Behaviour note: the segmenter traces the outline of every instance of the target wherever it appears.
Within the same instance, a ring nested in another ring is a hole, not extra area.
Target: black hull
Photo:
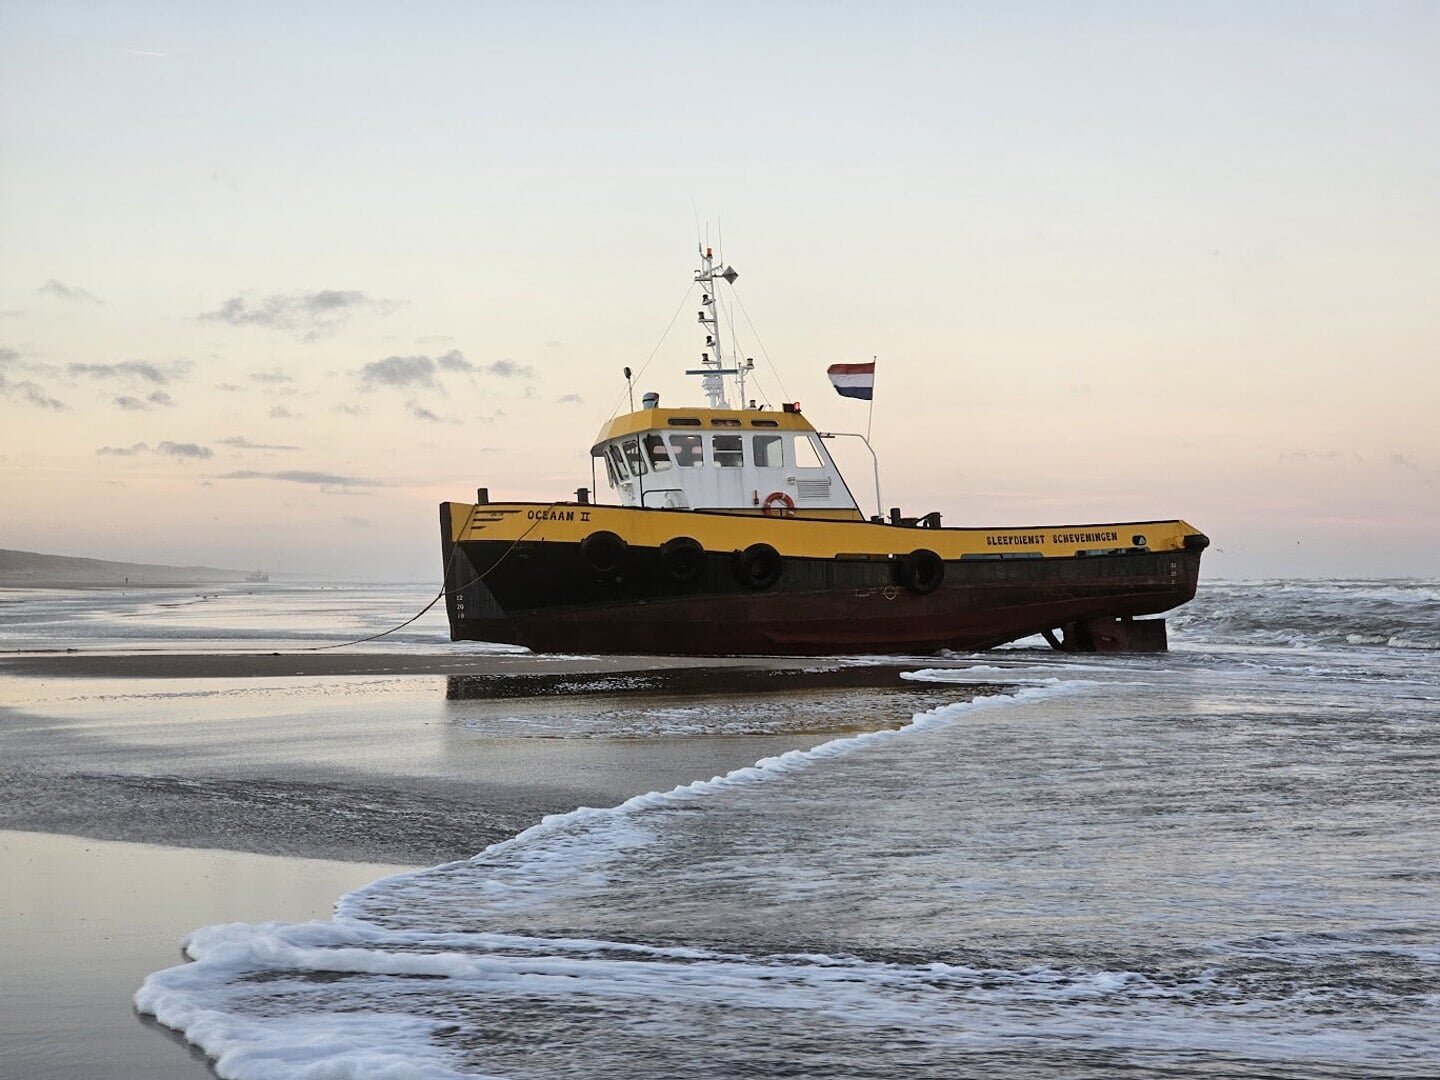
[[[447,604],[452,639],[509,642],[548,652],[696,655],[801,655],[923,653],[942,649],[977,650],[1072,624],[1155,615],[1191,600],[1198,581],[1200,551],[1130,552],[1068,558],[946,560],[941,585],[928,593],[905,586],[893,560],[785,558],[779,579],[763,590],[746,586],[731,552],[707,552],[693,580],[677,582],[654,549],[630,548],[619,566],[605,574],[590,568],[576,544],[550,542],[466,541],[445,541]]]

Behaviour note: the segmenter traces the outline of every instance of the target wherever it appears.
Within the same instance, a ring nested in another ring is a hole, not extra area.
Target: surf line
[[[509,865],[495,867],[497,889],[520,892],[535,883],[529,875],[540,871],[545,864],[560,862],[573,870],[573,861],[565,857],[565,849],[582,844],[586,853],[593,856],[596,848],[587,828],[605,826],[646,810],[674,807],[742,787],[802,771],[819,762],[840,758],[868,747],[918,733],[948,727],[971,713],[1021,704],[1027,704],[1082,692],[1095,684],[1088,680],[1052,680],[1044,685],[1024,687],[1008,694],[989,694],[914,714],[909,722],[897,728],[886,728],[835,739],[805,750],[792,750],[706,780],[699,780],[667,790],[642,793],[609,808],[584,807],[543,817],[538,823],[507,839],[491,845],[472,857],[380,879],[343,896],[335,907],[335,917],[367,920],[366,901],[394,904],[396,888],[412,882],[421,887],[430,879],[478,868],[496,859],[511,857]],[[560,849],[531,844],[554,839]]]

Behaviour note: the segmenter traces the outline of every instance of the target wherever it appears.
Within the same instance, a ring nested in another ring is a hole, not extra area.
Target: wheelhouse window
[[[824,462],[811,436],[802,434],[793,437],[793,451],[795,468],[803,469],[816,469],[824,467]]]
[[[756,467],[763,468],[782,468],[784,463],[782,445],[782,437],[778,435],[757,435],[752,438],[753,448],[753,460]]]
[[[743,466],[743,435],[713,435],[712,440],[712,459],[717,467],[728,468],[737,468]]]
[[[609,485],[612,489],[618,487],[619,480],[616,474],[615,468],[607,454],[602,454],[601,459],[604,463]]]
[[[663,437],[657,433],[649,433],[644,438],[644,447],[651,467],[656,473],[669,470],[673,465],[668,448]]]
[[[630,467],[631,473],[637,477],[643,475],[647,472],[647,468],[642,457],[638,439],[631,438],[624,441],[623,446],[625,457]]]
[[[610,466],[618,479],[622,481],[629,478],[629,473],[625,465],[619,446],[612,443],[608,448]]]
[[[670,433],[669,440],[674,461],[680,468],[688,468],[699,467],[703,465],[703,439],[701,435],[693,434],[680,434]]]

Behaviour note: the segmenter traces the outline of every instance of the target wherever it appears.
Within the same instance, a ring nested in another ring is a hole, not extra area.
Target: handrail
[[[851,437],[856,438],[863,442],[871,454],[874,468],[875,494],[877,505],[877,515],[884,517],[883,504],[881,496],[880,477],[878,463],[878,458],[867,436],[858,433],[832,432],[820,432],[815,432],[821,439],[832,439],[838,437]]]

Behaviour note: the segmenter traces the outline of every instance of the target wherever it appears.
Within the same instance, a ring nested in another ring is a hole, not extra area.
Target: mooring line
[[[500,557],[488,569],[465,584],[454,589],[447,589],[444,583],[448,579],[451,569],[460,550],[458,540],[454,545],[443,572],[441,589],[426,605],[410,618],[399,624],[379,633],[353,640],[319,646],[306,647],[288,650],[294,652],[325,651],[378,640],[409,626],[424,615],[445,596],[458,593],[482,581],[507,559],[521,542],[546,518],[538,513],[536,518],[526,530],[516,538]],[[463,537],[468,531],[480,504],[471,504],[470,510],[459,534]],[[560,502],[553,502],[547,506],[546,514],[558,507]]]

